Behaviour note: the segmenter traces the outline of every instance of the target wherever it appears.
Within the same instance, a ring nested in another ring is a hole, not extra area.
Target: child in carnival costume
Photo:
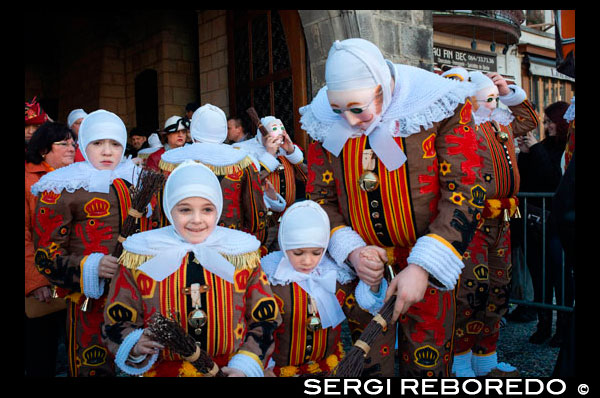
[[[205,104],[194,112],[190,126],[193,143],[189,145],[166,152],[162,155],[159,167],[167,174],[171,172],[185,160],[191,160],[204,164],[214,172],[220,181],[224,197],[223,212],[219,221],[220,226],[241,230],[253,234],[264,244],[267,238],[267,228],[266,224],[267,212],[269,208],[279,211],[285,209],[285,200],[274,192],[263,192],[258,170],[247,152],[233,147],[224,143],[227,136],[227,120],[223,110],[211,104]]]
[[[277,194],[282,196],[286,203],[286,208],[292,205],[298,197],[304,197],[304,191],[299,192],[297,182],[301,182],[303,187],[306,182],[306,167],[303,162],[304,158],[302,150],[297,145],[293,144],[281,120],[273,116],[265,116],[260,121],[269,133],[265,137],[258,128],[255,138],[234,144],[233,147],[242,149],[251,154],[257,168],[261,173],[261,180],[267,180]],[[269,242],[266,247],[277,249],[277,242],[278,220],[284,211],[275,211],[270,215],[271,223],[269,230]]]
[[[364,39],[354,38],[332,43],[325,68],[326,86],[321,89],[310,104],[300,109],[302,126],[315,141],[307,151],[308,170],[307,197],[322,205],[332,223],[329,253],[338,265],[348,262],[365,284],[374,285],[383,277],[384,264],[390,264],[396,274],[387,290],[386,299],[396,294],[394,320],[399,320],[398,349],[400,377],[448,377],[451,372],[454,312],[453,290],[463,267],[462,256],[473,236],[482,211],[472,199],[486,193],[474,189],[482,183],[478,173],[481,163],[469,99],[475,88],[469,83],[460,83],[412,66],[395,64],[385,59],[377,47]],[[394,361],[379,357],[375,349],[368,352],[373,362],[382,365],[378,375],[389,376],[394,374]],[[388,331],[389,346],[394,346],[395,331]],[[364,325],[350,325],[351,330],[359,331]]]
[[[282,321],[266,277],[260,266],[259,241],[253,236],[244,232],[218,226],[217,222],[223,209],[223,197],[219,180],[207,166],[187,160],[170,174],[164,188],[163,206],[171,224],[165,227],[133,235],[123,243],[124,251],[119,260],[123,264],[118,275],[112,281],[104,314],[104,332],[106,345],[116,357],[115,362],[126,374],[165,377],[189,376],[194,377],[204,376],[188,361],[164,347],[143,332],[146,322],[156,311],[170,318],[174,316],[187,333],[194,337],[199,345],[228,376],[261,377],[273,348],[273,332]],[[195,323],[192,315],[201,310],[205,320],[204,324]]]
[[[463,68],[454,68],[444,73],[443,77],[461,76],[463,80],[475,84],[477,90],[473,99],[473,118],[476,125],[476,131],[483,145],[480,153],[483,160],[482,175],[487,199],[475,203],[482,207],[482,220],[468,248],[463,255],[465,265],[457,292],[455,339],[453,370],[458,377],[491,376],[505,376],[518,375],[517,369],[506,363],[498,363],[496,350],[501,320],[507,311],[511,277],[510,218],[518,215],[518,204],[519,176],[514,144],[515,136],[523,135],[537,127],[539,121],[536,113],[522,89],[515,85],[509,85],[499,73],[484,74],[478,71],[467,73]],[[510,110],[498,108],[499,101],[508,106]]]
[[[136,183],[141,169],[130,160],[122,158],[127,139],[127,131],[121,119],[113,113],[103,110],[98,110],[89,114],[82,123],[79,131],[78,144],[86,161],[77,162],[44,175],[31,189],[32,194],[39,196],[34,223],[35,264],[39,271],[63,292],[68,293],[67,340],[68,371],[70,377],[87,376],[113,376],[115,372],[112,355],[108,352],[101,339],[101,326],[106,295],[104,282],[118,273],[117,259],[111,255],[118,242],[120,230],[131,206],[130,186]],[[85,302],[87,311],[81,309]]]
[[[278,237],[281,251],[273,252],[264,257],[261,262],[267,275],[284,321],[275,332],[275,349],[271,363],[272,370],[276,376],[294,376],[333,371],[344,354],[341,338],[341,324],[347,316],[351,322],[358,323],[368,322],[382,306],[388,282],[384,280],[372,289],[362,281],[357,281],[356,275],[348,266],[338,267],[327,252],[330,227],[327,214],[316,202],[305,200],[291,205],[282,216]],[[388,347],[387,354],[394,353]]]

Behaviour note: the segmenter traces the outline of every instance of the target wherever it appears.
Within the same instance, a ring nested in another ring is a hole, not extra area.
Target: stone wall
[[[229,112],[228,64],[227,21],[226,10],[207,10],[198,13],[198,33],[199,55],[199,74],[201,97],[201,105],[209,103],[222,109],[228,116]]]
[[[374,43],[380,48],[385,58],[389,59],[396,63],[402,63],[420,67],[429,70],[433,70],[433,38],[432,15],[431,11],[425,10],[299,10],[307,42],[311,71],[311,91],[314,96],[325,83],[324,78],[325,63],[329,49],[334,41],[354,37],[361,37]]]

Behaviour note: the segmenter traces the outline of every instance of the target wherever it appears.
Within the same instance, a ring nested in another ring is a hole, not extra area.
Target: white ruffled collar
[[[394,67],[395,88],[390,105],[382,116],[381,122],[392,136],[406,137],[432,127],[436,123],[454,115],[458,104],[465,103],[465,99],[473,95],[475,91],[474,85],[467,82],[458,82],[451,79],[447,79],[417,67],[392,63],[387,62]],[[299,109],[302,128],[315,140],[323,142],[341,117],[332,112],[327,99],[327,87],[324,85],[310,104]]]
[[[250,253],[259,249],[260,243],[253,235],[240,231],[218,226],[204,242],[195,245],[187,242],[177,234],[173,225],[135,234],[127,238],[122,247],[130,253],[153,257],[136,269],[144,272],[157,281],[162,280],[176,271],[181,266],[181,259],[192,250],[204,268],[232,283],[236,267],[223,256],[235,256]]]
[[[246,151],[235,148],[230,145],[225,144],[207,143],[204,142],[200,143],[195,143],[167,151],[160,157],[165,163],[178,164],[188,160],[194,160],[209,165],[221,167],[229,166],[237,164],[249,155]]]
[[[119,178],[123,179],[134,185],[137,185],[137,179],[141,170],[131,159],[125,159],[113,170],[99,170],[95,168],[87,161],[77,162],[55,170],[45,175],[35,184],[31,188],[31,192],[36,196],[45,191],[51,191],[58,194],[64,190],[71,193],[78,189],[82,188],[89,192],[95,192],[108,193],[113,180]]]

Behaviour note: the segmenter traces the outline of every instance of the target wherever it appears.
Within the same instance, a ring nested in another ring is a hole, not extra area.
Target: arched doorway
[[[300,127],[300,117],[298,109],[307,103],[307,86],[306,45],[300,17],[297,10],[233,10],[227,12],[229,63],[229,97],[231,113],[245,120],[249,128],[251,127],[245,111],[252,105],[260,116],[273,115],[282,120],[293,141],[303,148],[307,148],[307,137]]]
[[[136,117],[136,127],[145,132],[149,132],[156,131],[159,127],[158,120],[158,94],[157,71],[152,69],[146,69],[137,75],[135,79],[135,95]]]

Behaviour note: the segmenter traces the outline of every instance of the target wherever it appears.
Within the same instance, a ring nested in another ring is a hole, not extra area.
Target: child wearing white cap
[[[190,363],[162,346],[144,334],[145,323],[153,313],[158,312],[170,318],[175,313],[181,325],[211,357],[227,376],[261,377],[273,344],[273,332],[282,321],[267,280],[260,266],[259,242],[253,235],[216,225],[223,210],[223,196],[218,178],[209,168],[193,161],[185,161],[169,175],[164,189],[163,206],[171,225],[130,236],[123,244],[124,250],[119,260],[124,265],[119,274],[112,282],[104,315],[104,333],[107,346],[115,356],[115,362],[126,374],[163,377],[202,376]]]
[[[267,215],[269,208],[279,211],[283,210],[286,204],[284,198],[274,192],[263,192],[261,181],[258,171],[249,153],[241,149],[237,149],[224,143],[227,136],[227,119],[224,112],[219,108],[210,104],[205,104],[196,110],[192,116],[190,128],[193,143],[186,146],[168,151],[162,154],[159,166],[162,171],[167,174],[173,171],[185,160],[192,160],[203,164],[211,169],[217,176],[221,184],[224,197],[223,212],[218,225],[247,232],[256,236],[264,246],[267,239]],[[166,225],[163,219],[160,225]]]
[[[119,233],[131,203],[129,187],[136,183],[140,169],[129,160],[122,160],[127,138],[126,127],[117,115],[104,110],[98,110],[89,114],[81,124],[78,140],[85,160],[56,170],[45,175],[31,188],[32,193],[39,197],[34,223],[35,227],[34,243],[37,248],[35,255],[35,263],[39,271],[53,284],[61,288],[61,294],[66,294],[69,306],[67,321],[67,349],[70,376],[113,376],[115,372],[113,361],[101,340],[100,328],[106,295],[104,291],[105,280],[115,276],[118,269],[117,259],[111,255],[118,242]],[[87,311],[83,311],[81,307],[86,298],[90,298]]]
[[[338,267],[327,251],[330,227],[329,218],[323,209],[314,201],[306,200],[294,204],[287,209],[281,219],[278,238],[281,251],[273,252],[262,258],[262,265],[271,285],[283,318],[281,326],[275,331],[275,349],[270,367],[276,376],[285,377],[328,372],[334,369],[344,354],[341,338],[341,323],[348,317],[348,322],[359,323],[369,321],[381,307],[387,286],[386,280],[373,286],[372,290],[363,282],[358,280],[355,273],[348,267]],[[393,347],[389,347],[383,355],[393,359]],[[373,361],[365,366],[367,375],[370,367],[381,366]]]

